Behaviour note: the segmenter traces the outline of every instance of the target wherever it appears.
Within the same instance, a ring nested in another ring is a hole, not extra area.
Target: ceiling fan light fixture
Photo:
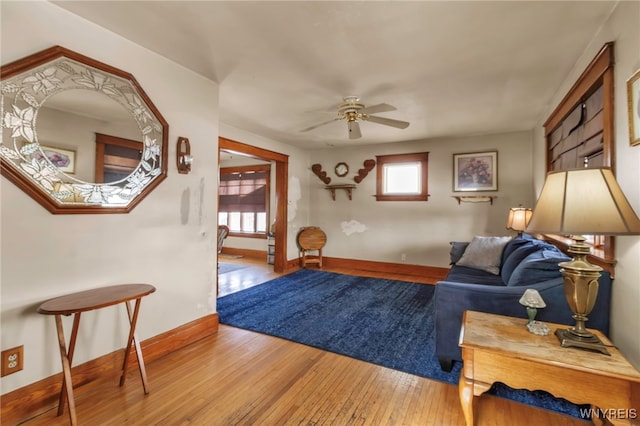
[[[349,119],[347,123],[348,125],[349,139],[357,139],[361,137],[361,133],[360,128],[358,123],[356,119],[354,118],[353,120]]]
[[[318,124],[302,130],[303,132],[311,130],[334,121],[346,119],[347,120],[349,139],[356,139],[362,137],[358,121],[370,121],[375,123],[393,127],[403,129],[409,126],[408,122],[370,115],[368,114],[383,112],[393,111],[397,109],[390,104],[382,103],[367,107],[361,103],[357,96],[345,96],[341,104],[337,108],[338,112],[337,117],[332,120]]]

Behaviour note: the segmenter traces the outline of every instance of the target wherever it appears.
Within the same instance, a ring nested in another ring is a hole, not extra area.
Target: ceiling
[[[416,2],[374,1],[256,1],[54,1],[58,5],[219,83],[220,122],[278,141],[310,149],[485,134],[532,129],[543,117],[561,84],[618,2],[576,1],[428,1]],[[370,122],[361,123],[362,139],[349,140],[346,121],[335,121],[305,133],[300,130],[335,117],[343,96],[357,95],[365,105],[388,103],[398,110],[375,115],[411,122],[409,127],[402,130]]]

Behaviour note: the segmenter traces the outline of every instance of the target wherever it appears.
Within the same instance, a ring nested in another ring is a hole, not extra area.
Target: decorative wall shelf
[[[330,190],[332,198],[335,202],[335,194],[337,189],[342,189],[346,191],[348,196],[349,200],[352,200],[352,190],[357,187],[356,186],[355,184],[340,184],[336,185],[329,185],[325,187],[325,189]]]
[[[484,202],[488,202],[492,205],[493,204],[493,200],[497,198],[497,196],[451,196],[454,198],[458,201],[458,204],[461,204],[461,202],[480,203]]]

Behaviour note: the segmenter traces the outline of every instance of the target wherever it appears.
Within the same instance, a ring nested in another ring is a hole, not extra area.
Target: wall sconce
[[[177,144],[177,165],[178,173],[184,174],[188,174],[191,170],[191,166],[193,159],[190,152],[190,144],[188,138],[183,137],[179,137]]]

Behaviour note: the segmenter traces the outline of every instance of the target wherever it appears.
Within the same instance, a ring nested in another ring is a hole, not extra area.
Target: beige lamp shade
[[[521,232],[525,230],[531,218],[532,214],[532,209],[521,207],[515,207],[510,209],[506,228],[514,231]]]
[[[551,233],[569,235],[640,235],[640,220],[623,193],[610,169],[606,168],[591,168],[552,172],[548,174],[541,193],[526,231],[533,233]]]

